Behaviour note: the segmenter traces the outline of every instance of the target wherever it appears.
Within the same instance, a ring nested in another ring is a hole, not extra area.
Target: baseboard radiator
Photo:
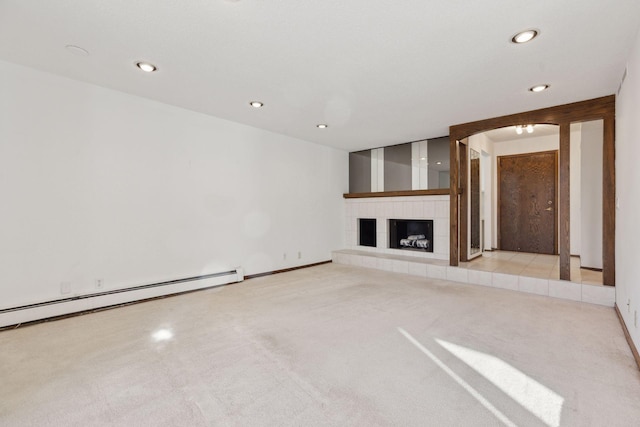
[[[239,282],[244,280],[243,268],[239,267],[234,270],[143,285],[88,294],[76,295],[70,297],[38,303],[8,308],[0,309],[0,328],[60,316],[124,304],[147,299]]]

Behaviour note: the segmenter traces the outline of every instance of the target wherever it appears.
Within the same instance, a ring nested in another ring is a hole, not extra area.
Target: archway
[[[461,169],[461,141],[471,135],[499,128],[520,125],[524,123],[534,123],[558,125],[560,130],[559,157],[559,223],[558,250],[560,257],[560,280],[571,280],[570,254],[570,125],[574,123],[597,120],[603,120],[603,166],[602,187],[603,231],[602,235],[603,249],[603,284],[615,286],[615,95],[605,97],[569,104],[457,125],[450,126],[450,265],[457,266],[460,260],[460,226],[461,204],[459,199],[461,194],[460,175],[465,175],[467,171]],[[462,167],[466,169],[466,161]]]

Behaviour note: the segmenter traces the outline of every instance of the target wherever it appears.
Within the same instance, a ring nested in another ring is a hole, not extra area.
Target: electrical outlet
[[[283,253],[283,260],[286,260],[287,256],[286,253]]]
[[[298,255],[298,259],[301,259],[302,258],[302,254],[299,250]]]
[[[104,283],[103,279],[96,279],[95,281],[95,285],[96,289],[103,289],[104,285]]]
[[[60,286],[60,290],[61,294],[67,294],[71,292],[71,283],[69,282],[61,282]]]

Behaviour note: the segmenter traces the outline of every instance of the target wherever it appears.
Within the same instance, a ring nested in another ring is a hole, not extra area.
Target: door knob
[[[553,210],[552,207],[549,207],[544,210],[548,211],[552,211]]]

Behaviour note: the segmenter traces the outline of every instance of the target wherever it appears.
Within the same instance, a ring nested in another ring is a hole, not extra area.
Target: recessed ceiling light
[[[66,45],[65,48],[70,52],[78,56],[85,56],[83,57],[89,56],[89,52],[85,49],[75,45]]]
[[[539,35],[539,31],[534,29],[530,29],[518,33],[513,36],[511,40],[512,42],[516,44],[520,44],[525,43],[532,40]]]
[[[549,86],[548,84],[545,84],[541,85],[537,85],[530,88],[529,87],[529,91],[534,92],[541,92],[549,88]]]
[[[440,165],[443,163],[441,161],[437,161],[436,164],[436,165]]]
[[[319,124],[318,123],[317,128],[322,129],[324,129],[328,127],[328,125],[326,124]]]
[[[426,157],[421,157],[420,160],[424,160],[422,161],[426,160]]]
[[[261,102],[257,101],[253,101],[249,103],[252,107],[256,108],[260,108],[264,106],[265,105]]]
[[[157,67],[154,65],[150,63],[146,62],[138,62],[137,61],[136,66],[143,71],[148,72],[148,73],[153,72],[157,70]]]

